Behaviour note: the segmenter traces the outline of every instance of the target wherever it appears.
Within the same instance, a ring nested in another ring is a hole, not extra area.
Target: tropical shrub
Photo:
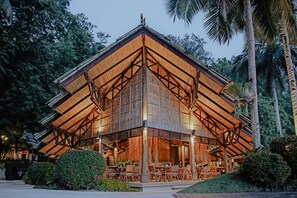
[[[253,183],[259,187],[274,189],[277,189],[285,184],[286,179],[288,178],[291,172],[291,169],[279,154],[270,153],[266,152],[259,153],[252,153],[246,156],[239,170],[239,174],[252,183]]]
[[[275,153],[280,154],[290,167],[292,170],[292,177],[293,177],[297,178],[297,136],[288,136],[284,137],[273,139],[270,145],[270,148],[271,152]]]
[[[79,150],[73,150],[65,153],[61,155],[61,156],[57,162],[57,166],[58,180],[65,188],[70,189],[92,189],[98,187],[99,177],[104,173],[105,169],[105,161],[102,155],[95,151]]]
[[[24,182],[29,184],[38,185],[45,185],[51,183],[56,177],[55,173],[54,175],[55,169],[55,165],[51,163],[47,162],[36,162],[29,166],[26,174],[23,179]]]
[[[101,178],[99,182],[99,190],[102,191],[106,191],[111,192],[115,191],[128,192],[137,192],[138,190],[134,188],[129,187],[127,183],[122,181],[111,179],[105,178]]]

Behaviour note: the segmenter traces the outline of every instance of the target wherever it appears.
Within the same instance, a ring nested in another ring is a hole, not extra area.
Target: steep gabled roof
[[[248,121],[234,117],[234,110],[233,97],[223,92],[232,82],[216,72],[208,68],[182,51],[171,43],[167,38],[145,25],[140,25],[120,38],[113,44],[105,48],[101,52],[86,60],[71,70],[60,77],[54,82],[65,88],[64,92],[58,95],[49,101],[49,105],[57,112],[43,119],[42,123],[50,127],[54,130],[60,130],[69,133],[75,133],[82,124],[88,115],[93,112],[95,117],[98,116],[100,111],[93,111],[98,108],[91,99],[88,84],[90,80],[107,100],[109,105],[114,96],[117,95],[129,80],[129,78],[135,74],[141,66],[142,61],[145,57],[149,69],[162,81],[168,81],[168,88],[187,106],[193,109],[195,115],[212,133],[218,136],[218,140],[224,145],[228,139],[229,155],[233,156],[252,149],[252,139],[248,125]],[[44,138],[44,142],[49,144],[40,151],[46,153],[54,147],[59,147],[54,140],[54,136],[51,132],[47,137]],[[65,151],[69,148],[55,148],[60,151]]]

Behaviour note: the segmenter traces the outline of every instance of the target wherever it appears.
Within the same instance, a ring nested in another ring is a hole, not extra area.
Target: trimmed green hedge
[[[57,166],[58,180],[65,188],[70,189],[91,189],[98,188],[99,182],[99,177],[104,173],[105,169],[105,161],[102,155],[95,151],[79,150],[73,150],[67,152],[62,155],[57,162]]]
[[[134,188],[129,187],[127,183],[122,181],[111,179],[105,178],[101,178],[99,182],[99,188],[98,190],[102,191],[115,192],[113,191],[128,192],[139,192],[139,190]]]
[[[290,175],[291,171],[290,167],[287,164],[279,154],[270,153],[266,152],[260,153],[252,153],[247,156],[240,167],[239,171],[240,175],[247,179],[249,181],[255,184],[260,187],[273,189],[277,189],[281,187],[285,184],[286,180]]]
[[[297,136],[293,135],[295,136],[289,136],[273,139],[270,145],[270,148],[271,152],[275,153],[280,154],[290,167],[292,170],[292,177],[297,178]]]
[[[54,171],[55,173],[55,165],[51,163],[47,162],[35,162],[29,167],[26,174],[23,179],[25,183],[36,185],[45,185],[51,183],[56,177]]]

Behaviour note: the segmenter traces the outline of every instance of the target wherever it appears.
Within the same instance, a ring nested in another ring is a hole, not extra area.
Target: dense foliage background
[[[24,131],[36,132],[42,129],[38,121],[51,111],[46,105],[47,101],[60,91],[58,86],[54,85],[53,81],[62,74],[79,63],[97,52],[104,47],[106,39],[109,35],[102,33],[98,33],[99,39],[95,40],[93,31],[94,25],[88,22],[86,17],[82,14],[74,15],[68,10],[70,0],[11,0],[13,14],[11,23],[1,11],[0,26],[0,89],[1,94],[0,101],[0,125],[1,133],[8,131],[13,131],[18,134]]]

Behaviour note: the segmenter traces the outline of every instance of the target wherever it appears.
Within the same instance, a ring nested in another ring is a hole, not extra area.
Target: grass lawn
[[[219,177],[210,179],[200,182],[197,183],[192,186],[182,190],[177,193],[227,193],[246,192],[255,192],[262,191],[262,189],[258,188],[254,185],[246,182],[242,180],[239,176],[233,173],[229,173],[231,174],[226,174]]]

